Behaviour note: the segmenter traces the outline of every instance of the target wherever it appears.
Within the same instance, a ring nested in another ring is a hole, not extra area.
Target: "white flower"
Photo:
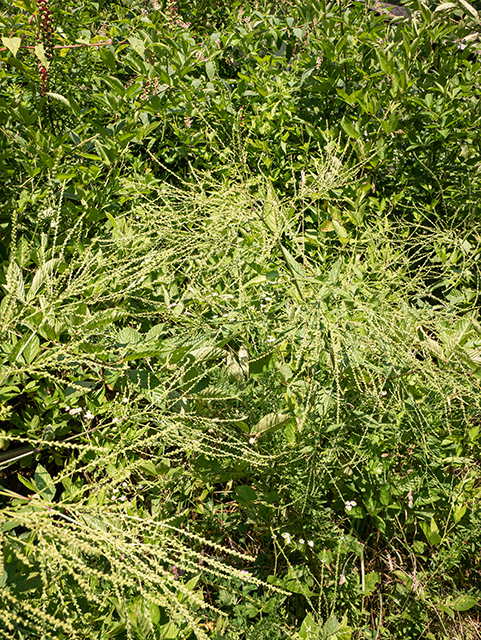
[[[95,417],[94,414],[93,415],[89,409],[85,414],[85,418],[88,420],[90,420],[94,418]]]
[[[312,548],[314,547],[314,543],[313,540],[308,540],[307,544]]]
[[[65,411],[68,412],[70,411],[70,406],[67,405],[65,408]]]
[[[122,484],[123,487],[127,487],[128,485],[128,484],[125,480]]]
[[[255,445],[256,439],[255,437],[251,437],[249,440],[249,444],[253,445],[254,443]]]
[[[345,505],[346,510],[349,511],[353,508],[352,507],[350,503],[348,501]]]
[[[267,342],[269,342],[270,343],[275,342],[275,337],[271,335],[269,337],[268,335]]]
[[[286,544],[290,544],[291,540],[291,537],[289,533],[285,532],[282,534],[281,534]]]
[[[120,499],[122,502],[126,500],[126,496],[125,495],[121,495],[120,498]]]
[[[129,402],[129,399],[126,397],[124,397],[122,401],[125,405],[126,404]]]
[[[304,539],[300,538],[302,539],[299,539],[299,544],[303,544],[305,543]]]

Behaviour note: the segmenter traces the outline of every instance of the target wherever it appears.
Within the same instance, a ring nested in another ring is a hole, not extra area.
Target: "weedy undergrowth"
[[[63,218],[61,195],[33,238],[14,226],[1,313],[2,348],[1,362],[3,526],[2,633],[48,637],[217,637],[251,637],[265,626],[280,637],[324,637],[331,628],[341,637],[403,622],[407,637],[454,626],[454,614],[477,605],[476,560],[466,543],[478,543],[477,468],[481,331],[476,308],[462,290],[468,282],[476,292],[479,229],[458,230],[456,242],[432,215],[411,225],[369,210],[350,223],[340,212],[356,172],[344,170],[339,149],[333,144],[299,175],[293,175],[292,197],[280,197],[266,176],[242,177],[228,184],[198,173],[187,184],[152,183],[150,192],[125,179],[130,207],[91,234],[80,217],[72,227]]]

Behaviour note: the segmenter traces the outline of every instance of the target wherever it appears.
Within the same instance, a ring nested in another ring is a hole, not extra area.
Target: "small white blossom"
[[[304,539],[300,538],[302,539],[299,539],[299,544],[303,544],[305,543]]]
[[[94,414],[93,415],[89,409],[85,414],[85,418],[88,420],[92,420],[95,417]]]
[[[269,337],[268,335],[267,342],[269,342],[270,343],[275,342],[275,337],[271,335]]]
[[[314,547],[314,543],[313,540],[308,540],[307,544],[312,548]]]
[[[121,495],[120,498],[120,499],[122,502],[126,500],[126,496],[125,495]]]
[[[126,397],[124,397],[122,401],[125,405],[126,404],[129,402],[129,399]]]
[[[249,444],[253,445],[254,443],[255,445],[256,439],[255,437],[251,437],[249,440]]]
[[[291,537],[289,533],[285,532],[282,534],[281,534],[286,544],[290,544],[291,540]]]
[[[67,413],[68,412],[70,411],[70,406],[67,405],[64,409]]]

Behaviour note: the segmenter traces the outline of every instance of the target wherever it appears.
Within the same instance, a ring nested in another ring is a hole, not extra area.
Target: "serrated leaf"
[[[34,277],[31,285],[29,289],[26,297],[27,301],[31,301],[34,297],[45,281],[50,277],[53,272],[55,267],[59,264],[60,260],[57,258],[52,258],[43,264],[37,271]]]
[[[21,43],[21,38],[17,37],[8,38],[4,37],[1,38],[3,44],[12,54],[15,57],[20,47]]]
[[[138,344],[142,340],[142,336],[137,330],[127,327],[119,332],[116,337],[116,341],[118,345],[123,347]]]
[[[440,344],[430,338],[427,337],[425,340],[428,347],[432,354],[439,358],[443,360],[445,359],[445,355],[443,349]]]

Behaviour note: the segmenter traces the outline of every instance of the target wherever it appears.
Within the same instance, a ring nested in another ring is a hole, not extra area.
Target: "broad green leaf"
[[[206,362],[210,360],[224,359],[228,353],[226,351],[220,348],[212,346],[207,346],[196,349],[191,352],[191,355],[194,356],[195,362]]]
[[[445,359],[445,355],[443,349],[439,343],[432,339],[428,337],[426,337],[425,341],[429,349],[434,356],[443,360]]]
[[[207,76],[211,82],[215,75],[215,67],[213,63],[209,60],[208,62],[207,60],[205,67]]]
[[[72,108],[71,104],[69,99],[62,95],[57,93],[48,92],[46,95],[51,98],[59,102],[60,102],[69,108]]]
[[[430,522],[422,521],[419,522],[420,526],[424,533],[429,543],[434,546],[440,543],[442,538],[439,534],[439,530],[437,525],[433,517]]]
[[[364,596],[368,596],[372,595],[375,591],[377,585],[380,581],[380,574],[376,572],[370,572],[365,575],[365,580],[364,585],[365,583]]]
[[[153,463],[149,461],[144,461],[146,462],[142,462],[139,466],[139,469],[150,475],[155,477],[159,475],[159,473]]]
[[[275,431],[280,428],[284,425],[290,420],[292,420],[292,416],[280,413],[271,413],[264,416],[251,430],[251,434],[261,434],[266,433],[269,431]]]
[[[29,340],[26,344],[23,353],[24,358],[27,364],[31,364],[34,360],[38,354],[40,350],[40,342],[38,336],[33,333]]]
[[[116,341],[118,345],[123,347],[138,344],[142,340],[142,336],[137,330],[127,327],[119,331],[116,337]]]
[[[316,638],[319,631],[319,628],[312,615],[309,612],[304,619],[302,623],[301,627],[299,631],[299,637],[305,640],[311,640],[312,638]]]
[[[128,38],[128,41],[133,49],[140,55],[143,56],[145,51],[145,45],[143,41],[138,38],[134,36]]]
[[[476,605],[479,600],[473,596],[469,595],[460,595],[452,602],[448,606],[455,611],[461,612],[466,611],[470,609]]]
[[[10,38],[2,37],[1,39],[3,44],[12,54],[15,57],[20,47],[21,43],[21,38],[19,37],[14,37]]]
[[[55,485],[53,480],[49,473],[43,466],[39,464],[36,469],[34,477],[35,484],[39,493],[40,493],[42,497],[48,501],[52,501],[55,495],[56,491]]]
[[[454,509],[453,514],[453,518],[455,522],[456,523],[457,523],[462,519],[466,512],[466,505],[459,505]]]
[[[44,45],[40,43],[35,46],[34,50],[35,54],[43,66],[48,70],[50,65],[50,63],[46,56]]]
[[[55,268],[59,264],[60,260],[57,258],[52,258],[43,264],[37,271],[34,277],[31,285],[29,289],[26,297],[27,301],[31,301],[35,296],[43,284],[48,281],[51,281],[51,277]]]
[[[242,485],[236,488],[236,492],[241,501],[246,502],[254,502],[257,498],[257,494],[255,490],[251,486],[247,485]]]
[[[132,383],[140,388],[142,393],[149,392],[157,387],[161,384],[158,378],[154,374],[147,370],[137,370],[136,369],[128,371],[128,377]]]
[[[341,121],[341,126],[346,133],[347,133],[349,137],[351,137],[355,139],[359,139],[362,135],[357,130],[353,124],[344,118]]]

